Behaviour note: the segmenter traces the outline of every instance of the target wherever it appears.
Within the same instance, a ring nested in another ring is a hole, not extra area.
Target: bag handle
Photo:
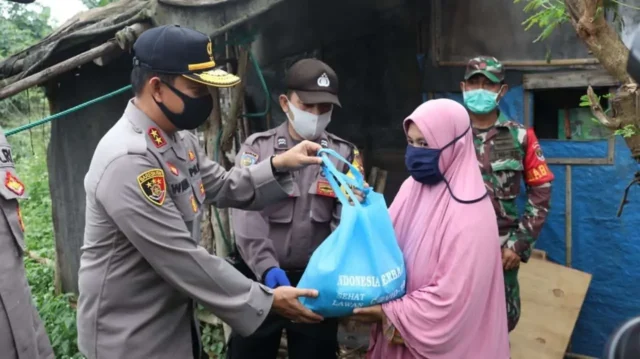
[[[354,186],[359,190],[366,193],[364,186],[363,176],[356,167],[350,164],[335,151],[323,149],[317,153],[322,157],[322,169],[324,173],[340,202],[344,205],[350,205],[350,202],[341,189],[343,188],[347,193],[353,204],[358,207],[362,207],[360,203],[353,192],[350,186]],[[355,179],[351,178],[339,171],[328,157],[327,154],[330,154],[342,161],[348,164],[354,174]]]
[[[360,191],[364,191],[364,178],[361,172],[353,165],[333,149],[324,148],[318,151],[318,156],[326,157],[324,154],[333,156],[334,157],[348,166],[350,170],[354,177],[353,179],[345,175],[341,172],[336,169],[336,173],[346,178],[345,180],[349,182],[349,184],[355,187]],[[329,161],[334,169],[333,163]]]

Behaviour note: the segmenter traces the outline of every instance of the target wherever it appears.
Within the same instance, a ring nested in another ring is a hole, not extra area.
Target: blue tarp
[[[572,207],[571,211],[572,235],[572,267],[592,274],[593,278],[573,335],[571,351],[601,358],[608,335],[622,322],[631,317],[640,315],[640,269],[640,232],[637,227],[640,223],[640,188],[632,188],[629,197],[630,203],[626,205],[621,219],[615,216],[624,188],[633,177],[637,167],[622,138],[616,137],[614,165],[572,165]],[[566,165],[550,165],[555,177],[552,193],[551,210],[535,248],[546,251],[550,260],[565,265],[565,223]],[[602,158],[607,156],[607,140],[589,141],[539,140],[546,158]],[[513,119],[522,123],[524,118],[523,97],[523,87],[511,88],[500,104],[500,109]],[[436,93],[435,98],[446,97],[462,102],[461,93]],[[523,196],[519,199],[521,209],[525,200],[523,187]],[[530,111],[533,111],[533,98],[530,97]]]

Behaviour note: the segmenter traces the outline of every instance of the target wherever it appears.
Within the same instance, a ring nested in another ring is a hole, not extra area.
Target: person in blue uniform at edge
[[[329,183],[319,167],[307,167],[294,173],[294,191],[289,197],[258,212],[253,212],[236,209],[232,210],[232,222],[239,254],[248,267],[248,275],[259,280],[271,288],[282,286],[297,285],[313,252],[338,225],[340,218],[340,205]],[[300,141],[309,140],[336,151],[364,173],[361,157],[355,145],[327,131],[326,127],[330,123],[334,106],[341,106],[338,96],[338,78],[333,69],[318,59],[302,59],[288,69],[285,80],[287,92],[279,97],[280,106],[289,120],[278,127],[249,136],[239,150],[235,163],[237,167],[244,168],[256,166],[273,155],[286,151]],[[286,330],[289,359],[329,359],[337,357],[338,349],[337,333],[339,321],[334,318],[315,324],[293,323],[279,315],[275,314],[269,316],[253,335],[243,337],[234,331],[229,337],[227,359],[276,359],[283,329]],[[338,163],[343,172],[353,177],[345,163]],[[358,200],[362,201],[363,194],[357,191]]]

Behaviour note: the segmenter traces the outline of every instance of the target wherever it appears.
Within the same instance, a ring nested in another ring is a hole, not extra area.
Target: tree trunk
[[[606,20],[602,8],[602,0],[564,0],[570,20],[578,35],[584,42],[590,51],[599,61],[605,70],[623,84],[616,92],[612,100],[612,114],[605,114],[590,86],[588,92],[593,114],[602,124],[612,130],[629,129],[632,135],[624,138],[635,160],[640,162],[640,130],[638,126],[638,114],[637,103],[640,98],[637,85],[628,74],[626,69],[629,51],[614,28]]]

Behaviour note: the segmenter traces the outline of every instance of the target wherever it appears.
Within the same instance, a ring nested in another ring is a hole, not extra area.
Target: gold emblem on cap
[[[202,63],[190,64],[188,66],[188,70],[191,71],[207,70],[212,68],[216,66],[214,59],[211,39],[209,39],[206,48],[207,53],[210,58],[210,60],[211,61]]]

